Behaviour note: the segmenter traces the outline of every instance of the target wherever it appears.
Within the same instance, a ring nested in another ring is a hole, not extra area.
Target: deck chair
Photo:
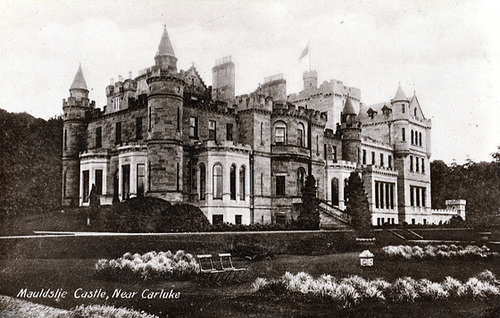
[[[200,266],[199,278],[206,281],[220,283],[222,279],[225,272],[224,270],[217,269],[214,265],[211,254],[201,254],[196,256],[198,263]]]
[[[246,268],[237,268],[233,265],[232,260],[231,254],[229,253],[222,253],[218,254],[221,266],[221,269],[225,272],[224,276],[226,280],[237,280],[239,281],[246,270]]]

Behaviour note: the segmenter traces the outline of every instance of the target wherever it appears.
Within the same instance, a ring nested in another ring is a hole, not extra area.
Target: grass
[[[304,271],[316,278],[326,273],[341,279],[355,274],[366,279],[374,280],[380,277],[392,283],[399,277],[408,276],[414,278],[442,282],[447,275],[463,281],[487,269],[491,270],[496,276],[500,277],[500,267],[490,260],[479,260],[474,262],[452,261],[413,261],[397,262],[390,260],[375,260],[375,267],[370,269],[360,269],[357,253],[344,253],[318,256],[288,255],[277,255],[275,259],[256,262],[237,261],[235,267],[248,267],[247,276],[243,283],[223,286],[203,286],[194,281],[179,281],[157,280],[145,282],[141,280],[121,281],[109,281],[94,275],[94,266],[97,259],[0,259],[0,282],[0,294],[16,296],[21,288],[62,288],[72,293],[77,287],[89,290],[100,288],[110,293],[116,289],[141,292],[145,289],[156,290],[172,290],[181,292],[181,299],[163,300],[145,300],[140,298],[99,300],[93,299],[76,299],[72,296],[58,302],[50,299],[39,300],[43,304],[65,309],[69,309],[82,304],[111,305],[117,307],[130,307],[163,317],[167,314],[171,317],[222,317],[230,315],[236,317],[304,317],[340,316],[355,317],[374,316],[441,317],[445,316],[466,317],[483,313],[498,306],[499,299],[462,300],[458,301],[443,300],[431,302],[424,299],[413,303],[404,303],[396,305],[389,303],[384,304],[376,303],[368,305],[362,304],[350,309],[336,309],[331,303],[284,298],[279,295],[260,296],[252,292],[252,284],[257,277],[274,278],[281,276],[287,271],[295,274]]]

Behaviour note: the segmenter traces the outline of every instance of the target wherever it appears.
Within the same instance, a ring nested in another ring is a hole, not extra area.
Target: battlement
[[[217,67],[226,64],[233,63],[232,60],[232,56],[230,55],[228,56],[227,56],[220,58],[215,61],[215,63],[214,67]]]
[[[63,99],[63,109],[67,107],[83,107],[91,109],[95,109],[95,101],[91,101],[87,98],[82,98],[68,97],[67,99]]]
[[[236,107],[238,111],[241,111],[249,109],[257,109],[269,111],[272,111],[273,107],[273,99],[262,94],[256,93],[252,93],[250,94],[246,94],[235,97],[236,103]]]
[[[277,74],[273,75],[266,77],[265,76],[264,83],[265,84],[276,81],[280,81],[284,80],[284,77],[282,73]]]
[[[296,117],[310,120],[314,124],[322,126],[326,126],[327,117],[327,113],[318,111],[313,109],[308,109],[302,106],[297,107],[296,105],[290,103],[284,104],[275,103],[273,109],[273,116],[285,116]]]
[[[354,87],[350,87],[346,86],[343,82],[338,80],[333,79],[329,81],[325,81],[318,87],[312,86],[305,90],[303,90],[298,93],[293,93],[288,96],[288,100],[292,102],[304,100],[312,98],[326,97],[334,95],[338,97],[343,97],[349,95],[351,99],[356,101],[360,101],[361,97],[361,93],[360,89]]]

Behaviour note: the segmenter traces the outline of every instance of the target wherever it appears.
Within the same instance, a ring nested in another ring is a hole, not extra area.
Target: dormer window
[[[371,108],[367,111],[368,116],[372,119],[374,118],[374,114],[378,113],[377,112]]]

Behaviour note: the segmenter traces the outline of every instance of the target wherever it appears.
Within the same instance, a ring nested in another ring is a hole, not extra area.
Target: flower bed
[[[146,280],[151,279],[187,279],[193,276],[199,272],[199,265],[192,255],[180,250],[174,254],[169,251],[156,253],[154,251],[143,254],[137,254],[125,253],[122,257],[115,259],[99,259],[95,265],[96,273],[101,276],[116,279],[138,278]]]
[[[301,272],[295,275],[287,272],[279,279],[269,280],[262,278],[257,278],[253,284],[253,290],[266,294],[282,294],[295,296],[300,295],[320,299],[330,299],[340,308],[346,308],[354,306],[362,302],[373,301],[400,301],[413,302],[418,299],[440,300],[452,297],[459,298],[464,297],[471,298],[495,296],[500,296],[500,283],[490,271],[485,271],[463,283],[449,276],[441,283],[431,281],[427,279],[416,280],[409,277],[398,278],[393,284],[381,279],[367,280],[358,276],[352,276],[347,278],[339,279],[329,275],[323,275],[316,279],[307,273]]]
[[[493,257],[498,257],[499,253],[490,251],[490,249],[486,246],[481,247],[473,245],[469,245],[464,247],[452,244],[450,245],[438,245],[436,246],[428,245],[424,247],[403,245],[395,246],[386,246],[381,249],[383,255],[393,258],[415,259],[443,259],[458,258],[481,259]]]

